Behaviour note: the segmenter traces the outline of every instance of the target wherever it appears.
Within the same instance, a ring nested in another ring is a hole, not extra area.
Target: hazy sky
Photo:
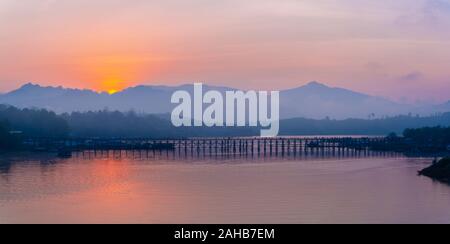
[[[244,88],[267,89],[279,89],[299,86],[313,80],[332,85],[396,99],[442,101],[450,99],[450,0],[222,0],[0,0],[0,91],[5,92],[16,88],[26,82],[103,90],[117,90],[127,86],[139,84],[177,84],[196,81]]]

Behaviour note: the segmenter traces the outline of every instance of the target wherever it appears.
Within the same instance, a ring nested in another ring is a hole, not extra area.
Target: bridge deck
[[[336,137],[332,138],[203,138],[181,139],[167,139],[161,140],[142,138],[127,139],[123,138],[111,139],[94,139],[90,138],[64,139],[57,140],[53,139],[30,139],[24,143],[31,148],[56,148],[59,150],[149,150],[169,150],[192,151],[207,151],[211,153],[242,153],[293,152],[297,152],[311,150],[357,150],[361,151],[368,150],[371,145],[387,143],[387,138],[377,137],[347,138]]]

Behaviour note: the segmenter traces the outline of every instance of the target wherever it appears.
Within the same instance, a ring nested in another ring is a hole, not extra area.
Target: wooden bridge
[[[326,151],[335,152],[348,150],[361,151],[368,151],[372,145],[378,145],[387,143],[388,138],[378,137],[363,137],[359,138],[339,137],[290,137],[268,138],[246,138],[201,138],[179,139],[170,139],[160,140],[143,138],[127,139],[123,138],[109,139],[94,139],[90,138],[64,139],[57,140],[53,139],[32,139],[25,141],[25,145],[30,148],[35,150],[82,151],[127,150],[173,151],[188,152],[192,153],[199,152],[211,154],[283,154],[298,153],[312,151]]]

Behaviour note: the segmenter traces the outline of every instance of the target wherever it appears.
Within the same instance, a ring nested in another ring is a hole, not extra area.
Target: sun
[[[118,90],[112,89],[110,90],[108,90],[107,93],[111,95],[112,95],[119,92]]]
[[[112,95],[119,92],[124,89],[125,83],[123,82],[119,79],[106,79],[105,81],[101,82],[100,89],[102,91],[104,91],[111,95]]]

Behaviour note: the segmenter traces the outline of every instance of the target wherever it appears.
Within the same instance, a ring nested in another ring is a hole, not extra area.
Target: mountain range
[[[90,90],[71,89],[60,87],[46,87],[29,83],[14,91],[0,95],[0,104],[6,104],[21,108],[44,108],[58,113],[94,111],[106,109],[125,112],[132,110],[139,113],[154,114],[166,114],[171,112],[174,106],[170,101],[173,92],[179,90],[185,90],[193,94],[193,85],[171,86],[139,86],[128,88],[115,94],[101,93]],[[280,112],[282,119],[299,117],[317,119],[329,118],[334,119],[360,118],[393,116],[401,114],[418,114],[426,116],[437,113],[450,111],[450,100],[447,104],[424,106],[401,104],[386,99],[352,91],[347,89],[330,87],[317,82],[311,82],[306,85],[292,89],[280,91]],[[210,86],[204,85],[204,91],[217,90],[223,93],[228,90],[238,90],[233,88]]]

